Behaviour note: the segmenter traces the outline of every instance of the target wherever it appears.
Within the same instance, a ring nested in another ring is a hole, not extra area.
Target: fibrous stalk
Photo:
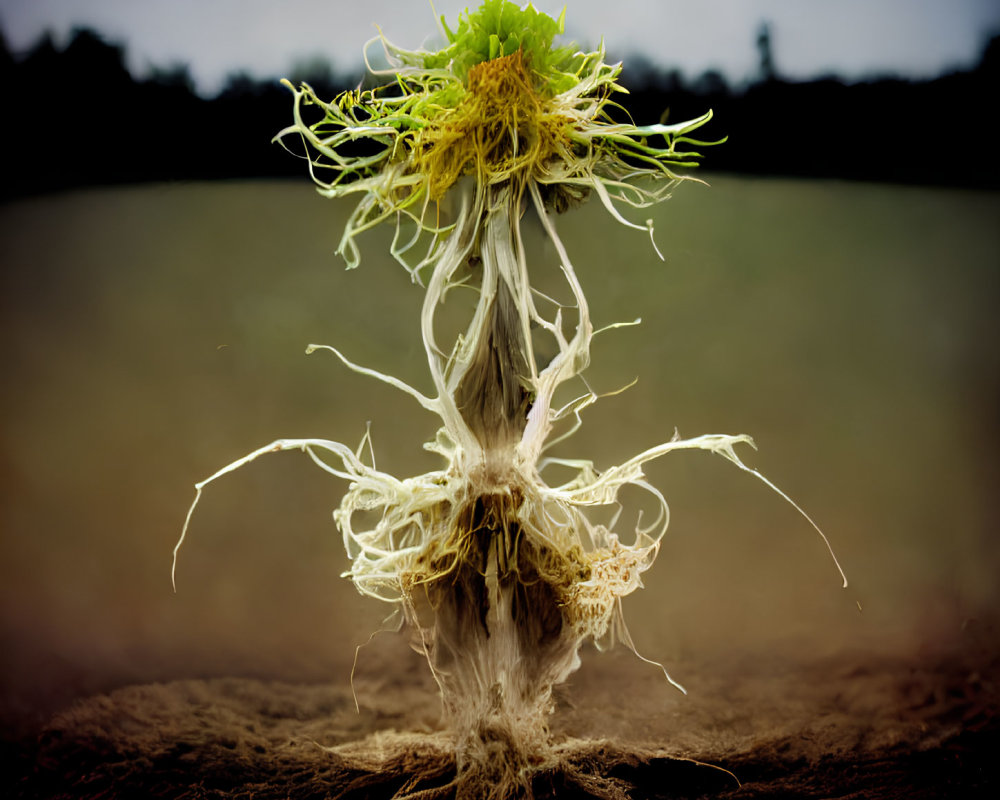
[[[308,86],[293,87],[295,123],[278,136],[303,140],[311,171],[323,195],[361,194],[339,248],[352,267],[360,258],[355,236],[386,219],[398,225],[392,252],[425,289],[420,326],[433,392],[426,394],[396,378],[361,366],[330,345],[310,345],[307,351],[330,350],[349,368],[400,388],[442,421],[436,438],[424,446],[443,457],[442,469],[402,480],[377,469],[362,456],[368,435],[357,450],[322,439],[279,440],[248,455],[199,483],[192,513],[205,485],[267,452],[297,448],[349,486],[334,516],[352,564],[345,574],[361,593],[396,605],[441,688],[446,723],[454,736],[462,795],[500,797],[527,790],[532,770],[548,758],[552,689],[577,668],[583,642],[632,644],[621,616],[621,598],[638,589],[657,552],[669,520],[666,499],[644,477],[643,464],[679,449],[702,449],[722,456],[792,501],[736,455],[735,446],[753,443],[746,435],[707,435],[664,442],[602,472],[589,460],[549,457],[546,450],[578,429],[582,411],[598,398],[579,377],[589,364],[593,328],[585,295],[556,227],[554,216],[593,193],[617,220],[649,232],[652,226],[628,222],[618,207],[643,207],[662,199],[680,178],[673,170],[698,161],[687,134],[708,120],[642,127],[614,122],[607,114],[619,67],[603,63],[603,52],[579,53],[550,45],[562,22],[499,0],[487,0],[480,12],[466,15],[442,52],[405,51],[383,42],[395,80],[387,89],[350,93],[324,104]],[[521,234],[522,216],[534,213],[555,250],[569,300],[559,304],[535,291]],[[475,288],[475,301],[462,334],[446,346],[435,323],[436,313],[452,288]],[[629,484],[649,492],[659,512],[624,536],[618,533],[619,491]],[[575,399],[558,404],[556,391],[572,380],[584,389]],[[543,477],[554,464],[571,473],[570,480],[553,486]],[[344,145],[361,141],[369,147],[363,154],[344,155]],[[610,507],[612,523],[598,523],[591,511]],[[534,344],[541,338],[554,356],[542,359]],[[455,210],[450,217],[440,202],[446,195]],[[312,123],[304,115],[311,106],[321,115]]]

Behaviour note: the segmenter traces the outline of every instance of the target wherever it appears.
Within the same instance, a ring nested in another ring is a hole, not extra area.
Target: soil
[[[531,778],[534,797],[729,798],[885,798],[994,797],[1000,783],[996,754],[1000,739],[1000,652],[991,627],[980,624],[951,650],[881,658],[859,653],[812,659],[787,653],[682,669],[689,675],[687,697],[668,687],[660,672],[623,651],[587,655],[583,669],[562,689],[552,725],[554,750]],[[447,735],[437,727],[437,698],[427,672],[404,648],[400,637],[379,644],[380,675],[355,680],[356,706],[350,685],[295,683],[236,677],[132,685],[84,699],[55,714],[38,734],[7,744],[13,796],[21,798],[175,797],[180,798],[328,798],[456,797],[455,768]]]

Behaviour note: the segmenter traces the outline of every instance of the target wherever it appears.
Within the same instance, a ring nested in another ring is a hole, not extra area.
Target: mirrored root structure
[[[345,575],[363,594],[395,605],[440,687],[445,724],[453,737],[457,774],[452,788],[458,796],[497,798],[530,794],[531,777],[553,757],[549,731],[553,689],[578,667],[582,643],[633,645],[621,615],[621,599],[641,586],[641,576],[653,563],[669,520],[667,502],[643,474],[644,464],[674,451],[698,449],[716,453],[760,480],[794,506],[830,546],[816,524],[768,479],[742,462],[734,448],[752,442],[747,435],[711,434],[662,442],[617,465],[599,471],[589,459],[548,456],[581,426],[581,413],[599,398],[580,377],[589,364],[593,329],[586,297],[556,227],[554,216],[595,195],[616,221],[652,234],[652,225],[629,222],[618,208],[643,208],[663,199],[681,178],[672,169],[696,165],[699,154],[677,148],[701,144],[688,135],[710,118],[640,127],[612,121],[606,112],[620,67],[603,62],[603,55],[548,47],[563,23],[499,0],[486,0],[482,9],[465,17],[442,52],[405,51],[381,40],[392,65],[390,91],[349,92],[326,104],[307,85],[292,87],[294,123],[276,137],[303,142],[311,175],[325,196],[361,195],[338,248],[352,268],[360,258],[355,236],[384,221],[397,225],[391,252],[425,291],[419,328],[433,390],[428,394],[390,375],[357,364],[332,345],[310,345],[305,352],[329,351],[346,367],[402,390],[442,423],[427,449],[442,457],[441,469],[400,479],[376,468],[368,434],[356,449],[324,438],[280,439],[246,455],[199,483],[174,554],[174,566],[204,486],[266,453],[298,448],[348,487],[334,516],[351,562]],[[621,534],[619,492],[630,485],[649,494],[657,513]],[[535,215],[554,250],[556,264],[529,264],[520,228],[525,214]],[[472,289],[474,299],[457,334],[436,323],[444,299]],[[530,275],[556,268],[565,286],[561,302],[536,290]],[[550,466],[569,479],[549,483]],[[583,392],[556,392],[574,380]],[[306,120],[309,109],[320,112],[316,122]]]

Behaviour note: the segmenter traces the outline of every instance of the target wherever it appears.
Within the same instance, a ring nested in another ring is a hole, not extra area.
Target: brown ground
[[[1000,784],[997,750],[1000,741],[1000,660],[995,627],[971,621],[949,654],[927,652],[891,659],[861,655],[792,660],[786,654],[707,666],[690,676],[687,698],[668,687],[657,671],[623,652],[591,657],[563,691],[554,723],[555,753],[533,778],[536,797],[614,796],[613,787],[635,798],[702,797],[729,798],[787,797],[890,798],[993,797]],[[419,662],[395,637],[375,645],[381,673],[355,682],[360,710],[356,710],[349,685],[293,683],[239,678],[189,680],[130,686],[82,700],[52,717],[36,740],[22,741],[11,753],[16,798],[184,797],[189,798],[391,798],[398,792],[446,786],[455,774],[446,736],[437,730],[435,692]],[[433,796],[454,797],[447,789]]]

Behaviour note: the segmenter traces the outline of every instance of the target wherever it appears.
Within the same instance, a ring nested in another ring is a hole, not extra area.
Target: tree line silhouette
[[[989,40],[977,67],[920,82],[888,77],[848,84],[832,76],[806,82],[785,80],[777,73],[766,26],[757,33],[761,67],[756,81],[734,88],[716,71],[689,80],[680,71],[658,69],[641,57],[626,59],[622,82],[631,92],[625,103],[637,123],[687,119],[713,108],[715,119],[698,134],[710,139],[728,136],[726,145],[705,150],[707,167],[715,171],[1000,189],[1000,167],[991,110],[1000,82],[1000,35]],[[209,100],[198,95],[185,65],[156,69],[145,79],[135,79],[125,66],[125,49],[88,29],[76,29],[62,50],[46,35],[23,57],[15,58],[0,34],[0,81],[9,111],[3,130],[4,178],[1,197],[9,198],[81,186],[153,181],[303,176],[302,164],[270,140],[290,119],[291,94],[274,80],[259,81],[244,73],[232,73],[219,95]],[[338,75],[323,61],[299,65],[289,78],[308,81],[326,97],[357,85],[357,77]]]

